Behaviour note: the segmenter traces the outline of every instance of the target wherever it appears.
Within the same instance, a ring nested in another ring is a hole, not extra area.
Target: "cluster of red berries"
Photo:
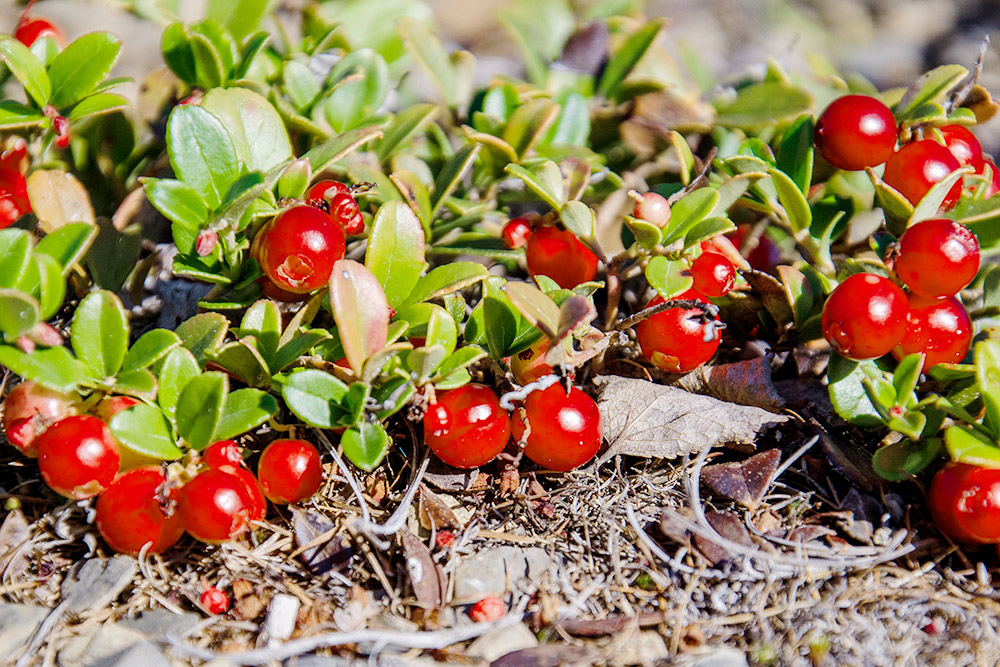
[[[485,385],[472,383],[437,395],[436,400],[428,409],[423,421],[425,442],[442,461],[455,467],[466,469],[478,467],[492,460],[504,450],[512,434],[517,442],[523,445],[523,455],[548,470],[569,471],[582,465],[595,456],[602,442],[601,418],[596,401],[575,386],[567,391],[560,383],[529,393],[513,420],[503,408],[496,393]]]
[[[506,246],[512,249],[524,248],[529,273],[533,276],[543,275],[548,277],[565,289],[570,289],[580,284],[591,280],[596,276],[599,258],[571,232],[549,224],[533,225],[533,219],[527,216],[512,218],[502,230],[501,236]]]
[[[261,454],[256,478],[244,463],[241,446],[229,439],[209,445],[188,467],[174,466],[173,473],[152,459],[131,453],[117,442],[107,424],[116,413],[138,403],[133,397],[116,396],[103,398],[90,414],[81,414],[83,407],[76,395],[56,392],[26,380],[12,390],[5,403],[3,426],[6,439],[27,456],[36,457],[42,478],[51,489],[64,497],[80,500],[97,496],[96,511],[97,528],[108,545],[119,553],[136,555],[148,544],[148,553],[159,553],[176,543],[185,532],[204,542],[221,543],[248,531],[251,522],[264,519],[267,499],[280,504],[299,502],[316,493],[322,481],[323,473],[317,449],[307,441],[290,439],[274,440]]]
[[[344,257],[347,238],[364,232],[364,220],[358,205],[347,185],[336,181],[324,180],[312,186],[307,194],[306,203],[293,206],[283,211],[261,227],[254,238],[251,254],[258,262],[267,279],[264,290],[268,295],[283,300],[298,300],[328,283],[334,262]]]
[[[917,352],[925,353],[924,369],[939,363],[958,363],[970,350],[973,332],[970,318],[962,303],[955,295],[972,281],[978,271],[980,259],[978,242],[970,230],[962,224],[946,219],[932,219],[917,223],[905,231],[886,259],[887,266],[910,291],[905,292],[889,278],[867,273],[850,275],[834,289],[824,306],[822,317],[823,335],[834,349],[843,356],[857,360],[872,359],[890,352],[898,359]]]
[[[25,174],[28,165],[26,141],[20,137],[13,137],[8,139],[0,152],[0,229],[7,227],[24,215],[32,211],[27,189]]]

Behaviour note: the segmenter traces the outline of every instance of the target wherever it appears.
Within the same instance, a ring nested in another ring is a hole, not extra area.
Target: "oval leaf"
[[[168,420],[159,408],[140,403],[118,413],[110,420],[110,427],[114,437],[133,452],[161,460],[175,460],[182,457],[183,453],[174,440]]]
[[[202,450],[214,441],[214,434],[221,419],[223,406],[228,392],[228,376],[223,372],[211,371],[195,377],[184,386],[178,398],[175,413],[178,435],[193,449]]]
[[[201,313],[183,322],[177,327],[176,332],[180,338],[184,347],[190,351],[197,360],[199,365],[204,365],[207,359],[208,353],[215,350],[222,342],[228,330],[229,323],[225,316],[218,313]]]
[[[384,204],[376,214],[369,237],[365,265],[382,286],[388,303],[395,308],[405,303],[424,267],[425,238],[423,228],[412,210],[402,202],[391,201]]]
[[[40,108],[48,104],[51,93],[51,83],[42,64],[28,48],[11,36],[7,35],[0,35],[0,59],[7,67],[21,84],[25,91]]]
[[[74,315],[71,330],[71,341],[76,357],[86,365],[96,379],[103,379],[114,375],[121,368],[125,355],[128,342],[129,330],[127,314],[119,298],[111,292],[101,290],[87,295],[80,303]]]
[[[278,410],[277,400],[269,394],[259,390],[250,388],[245,388],[233,392],[227,395],[221,417],[214,436],[217,440],[234,438],[262,424]]]
[[[45,232],[50,233],[67,224],[81,222],[95,225],[95,215],[88,192],[75,176],[61,170],[37,170],[27,178],[28,194],[33,211],[39,219],[40,226]]]
[[[93,32],[82,36],[75,40],[53,59],[48,68],[48,74],[52,88],[50,103],[57,108],[64,108],[77,102],[92,91],[110,72],[119,55],[121,44],[117,37],[107,32]]]
[[[199,375],[200,369],[198,362],[190,351],[182,347],[178,347],[171,350],[167,355],[159,374],[159,383],[158,402],[161,408],[169,414],[173,415],[182,389],[190,380]]]
[[[239,168],[236,150],[231,136],[219,118],[200,106],[187,105],[176,107],[169,116],[166,136],[169,158],[175,172],[184,183],[197,191],[212,209],[218,207],[229,188],[239,175]]]
[[[220,119],[232,138],[238,159],[250,170],[266,172],[292,156],[292,149],[283,121],[270,102],[259,94],[244,88],[215,88],[206,94],[202,107]]]
[[[289,409],[305,423],[318,428],[334,428],[346,411],[339,405],[348,392],[348,386],[329,373],[314,369],[306,369],[292,374],[282,388],[282,395]]]
[[[372,470],[381,462],[388,450],[388,437],[384,428],[380,423],[361,422],[361,423],[346,430],[342,436],[341,443],[345,456],[355,465],[363,470],[368,471]]]

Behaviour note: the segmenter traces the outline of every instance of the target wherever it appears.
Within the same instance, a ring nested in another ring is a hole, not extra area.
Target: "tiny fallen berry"
[[[506,612],[506,606],[501,598],[495,596],[491,596],[482,599],[473,605],[469,612],[470,619],[478,623],[496,621],[502,618]]]
[[[455,535],[451,530],[443,529],[436,533],[436,546],[443,549],[449,547],[455,542]]]
[[[208,613],[215,615],[222,614],[228,610],[230,602],[229,597],[225,592],[215,586],[210,586],[205,589],[200,598],[201,603]]]

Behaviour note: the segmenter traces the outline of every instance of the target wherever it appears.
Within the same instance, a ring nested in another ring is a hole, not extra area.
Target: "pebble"
[[[117,556],[106,560],[95,558],[86,560],[76,569],[75,573],[64,581],[61,588],[66,612],[70,614],[79,614],[86,611],[105,607],[119,596],[130,583],[137,570],[136,562],[133,558]]]
[[[141,612],[138,616],[121,620],[118,624],[124,627],[142,633],[151,638],[160,638],[168,635],[175,636],[184,636],[203,620],[199,614],[188,612],[176,613],[166,609],[158,608]]]
[[[87,663],[87,667],[171,667],[171,664],[156,646],[146,640],[142,640],[115,654]]]
[[[724,648],[714,649],[711,653],[698,657],[689,667],[747,667],[748,663],[745,654],[737,649]]]
[[[300,603],[299,599],[294,596],[286,594],[276,594],[271,601],[263,626],[263,633],[269,646],[275,645],[289,638],[295,629]]]
[[[467,655],[484,659],[491,662],[513,651],[537,647],[539,643],[537,638],[524,623],[509,626],[496,628],[479,637],[469,645],[466,651]]]
[[[670,657],[670,652],[664,640],[658,632],[651,630],[639,632],[637,636],[629,638],[611,658],[612,665],[623,667],[631,665],[652,665]]]
[[[159,654],[161,659],[161,663],[131,663],[145,667],[156,667],[160,664],[169,664],[147,640],[143,634],[115,623],[107,623],[94,629],[89,628],[82,633],[71,637],[58,653],[57,660],[60,667],[88,667],[95,663],[111,660],[142,643],[146,644]],[[118,664],[124,667],[125,663],[112,661],[106,664]]]
[[[492,595],[503,596],[508,590],[508,582],[515,591],[519,581],[527,579],[531,582],[538,582],[548,571],[552,562],[545,550],[537,547],[522,548],[513,546],[501,546],[485,550],[469,558],[463,559],[456,569],[455,576],[454,603],[459,604],[475,602],[484,597]]]
[[[46,607],[22,604],[2,603],[0,607],[0,656],[11,656],[27,644],[51,610]]]

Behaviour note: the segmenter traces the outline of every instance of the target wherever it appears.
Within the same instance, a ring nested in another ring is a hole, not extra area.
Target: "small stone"
[[[714,650],[708,654],[699,657],[691,663],[691,667],[747,667],[748,665],[745,654],[741,651],[735,649],[723,648]]]
[[[79,614],[86,611],[103,608],[118,597],[131,582],[137,571],[136,561],[131,558],[117,556],[106,560],[95,558],[84,561],[76,570],[74,574],[63,583],[61,590],[64,599],[65,611],[70,614]]]
[[[141,612],[138,616],[119,621],[119,625],[144,634],[152,638],[160,638],[168,635],[177,637],[184,636],[194,628],[203,619],[200,615],[190,612],[175,613],[167,609],[158,608]]]
[[[475,602],[484,597],[493,595],[502,596],[507,592],[509,581],[512,586],[522,579],[538,582],[548,571],[552,562],[545,550],[537,547],[501,546],[485,550],[470,558],[462,560],[455,572],[455,585],[453,602],[458,604]]]
[[[170,667],[170,663],[162,653],[151,643],[147,641],[141,641],[120,652],[93,662],[88,663],[87,667],[134,667],[138,665],[145,667]]]
[[[611,657],[612,664],[617,666],[636,665],[651,665],[666,659],[670,656],[670,652],[665,642],[658,632],[650,630],[641,632],[636,636],[631,638],[623,644],[622,649]]]
[[[539,643],[537,638],[526,625],[522,623],[510,626],[495,628],[477,638],[466,650],[467,655],[482,658],[491,662],[513,651],[537,647]]]
[[[296,627],[297,616],[300,605],[299,599],[294,596],[286,594],[276,594],[272,599],[263,626],[263,633],[268,639],[268,644],[275,643],[289,638]]]
[[[12,604],[2,603],[0,607],[0,655],[10,657],[28,643],[43,621],[51,611],[48,607],[20,604]]]
[[[107,623],[86,634],[79,634],[71,638],[63,648],[58,652],[57,660],[60,667],[83,667],[102,660],[109,659],[130,649],[141,642],[148,643],[143,634],[115,623]],[[128,663],[109,663],[123,665]]]

